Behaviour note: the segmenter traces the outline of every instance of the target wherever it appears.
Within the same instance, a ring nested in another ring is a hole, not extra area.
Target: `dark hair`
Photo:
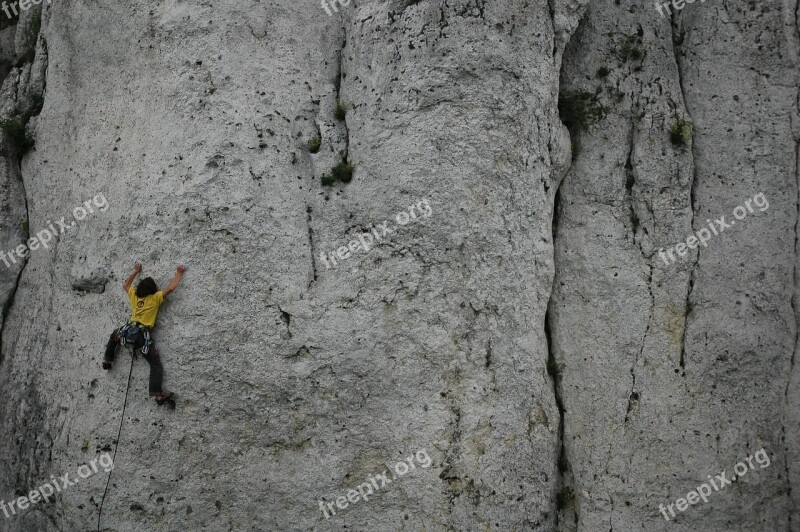
[[[137,297],[143,298],[156,293],[158,290],[157,286],[153,278],[148,277],[141,280],[138,284],[136,289],[136,293]]]

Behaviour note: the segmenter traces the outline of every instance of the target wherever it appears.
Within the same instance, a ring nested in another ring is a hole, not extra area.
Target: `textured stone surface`
[[[780,530],[796,528],[797,491],[789,496],[796,462],[797,399],[791,399],[797,324],[792,310],[797,212],[796,122],[797,118],[796,24],[792,8],[766,3],[745,10],[714,4],[694,4],[673,17],[673,26],[647,3],[634,3],[624,10],[607,1],[591,5],[565,56],[561,91],[602,89],[600,100],[610,107],[608,119],[581,136],[582,150],[561,187],[556,243],[557,271],[549,320],[556,359],[565,365],[561,390],[565,408],[565,454],[576,502],[562,514],[562,527],[582,529]],[[713,475],[728,470],[763,446],[771,456],[771,466],[751,473],[669,524],[659,513],[658,505],[671,503]],[[767,196],[769,209],[751,215],[670,266],[661,261],[657,250],[675,245],[723,214],[731,221],[733,209],[760,192]],[[695,137],[688,148],[673,147],[668,133],[677,116],[691,120]],[[644,53],[641,61],[617,59],[627,34]],[[594,76],[595,69],[605,63],[612,71],[605,80]]]
[[[37,146],[21,158],[7,153],[1,175],[0,244],[5,251],[100,193],[110,204],[64,232],[53,247],[0,272],[0,294],[7,302],[0,347],[0,499],[7,501],[108,451],[117,455],[105,500],[106,473],[99,473],[1,524],[3,530],[95,530],[101,501],[103,530],[488,530],[791,529],[799,523],[796,478],[799,400],[794,369],[798,134],[796,5],[766,2],[743,9],[710,2],[688,6],[669,22],[648,3],[498,0],[353,1],[329,17],[316,2],[86,3],[65,0],[24,13],[19,22],[0,31],[0,118],[29,115]],[[163,287],[179,262],[189,267],[183,282],[161,311],[155,335],[165,363],[167,388],[179,394],[177,411],[159,410],[147,396],[147,364],[135,361],[124,415],[130,360],[123,350],[109,374],[98,367],[109,332],[128,317],[122,284],[137,259]],[[657,509],[764,446],[773,462],[667,524]],[[657,254],[761,191],[771,203],[684,260],[664,266]],[[335,499],[420,449],[433,460],[326,521],[317,503]],[[558,99],[597,89],[605,117],[571,138],[559,117]],[[322,258],[385,220],[394,231],[382,241],[328,269]],[[323,188],[319,180],[343,157],[357,166],[352,182]],[[693,122],[694,137],[685,148],[672,146],[669,130],[677,117]],[[427,200],[429,213],[401,227],[394,215]],[[337,100],[351,105],[344,122],[333,116]],[[309,153],[307,141],[320,136],[320,152]]]

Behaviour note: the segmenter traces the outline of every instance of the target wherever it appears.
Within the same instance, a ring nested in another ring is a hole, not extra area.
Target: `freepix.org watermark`
[[[15,1],[10,3],[10,7],[7,3],[7,1],[3,1],[0,7],[8,18],[12,20],[15,16],[19,16],[19,13],[17,9],[17,3],[20,9],[27,11],[33,5],[37,5],[41,4],[43,0],[19,0],[19,2]],[[44,0],[47,4],[51,4],[53,0]],[[9,7],[13,12],[13,16],[9,11]]]
[[[351,0],[321,0],[322,7],[326,12],[330,16],[332,16],[331,8],[335,12],[339,12],[335,5],[338,3],[343,6],[348,6]]]
[[[80,221],[86,218],[90,213],[94,215],[93,204],[100,212],[104,212],[110,207],[104,195],[100,193],[93,198],[84,202],[82,206],[77,207],[73,211],[74,220],[69,223],[65,221],[65,216],[57,221],[58,230],[49,219],[47,221],[48,227],[38,232],[25,243],[18,246],[14,250],[0,252],[0,260],[8,267],[16,263],[15,255],[20,259],[28,256],[30,251],[38,249],[40,245],[46,249],[49,249],[49,243],[58,235],[63,234],[68,228],[76,226],[76,221]]]
[[[669,0],[663,3],[657,0],[655,5],[656,9],[662,18],[665,18],[664,9],[666,12],[666,16],[670,16],[672,13],[670,9],[670,4],[677,10],[682,10],[686,4],[691,4],[695,2],[695,0]],[[706,0],[699,0],[702,4]]]
[[[678,243],[674,247],[674,251],[681,257],[686,257],[689,249],[695,249],[700,244],[707,248],[708,246],[707,241],[714,235],[718,235],[726,229],[735,225],[736,221],[744,219],[748,213],[754,213],[753,204],[758,207],[760,212],[766,211],[770,205],[763,193],[759,193],[752,198],[745,201],[744,203],[746,207],[739,205],[733,211],[733,215],[737,220],[732,220],[728,223],[723,216],[713,222],[709,219],[706,220],[709,225],[709,229],[704,227],[698,230],[695,237],[694,234],[688,237],[685,242]],[[673,246],[664,250],[663,248],[658,251],[660,257],[667,266],[676,259],[673,255]]]
[[[26,510],[29,506],[37,503],[41,501],[49,502],[50,498],[64,490],[67,486],[71,486],[77,484],[80,478],[85,479],[98,472],[98,462],[105,472],[110,472],[113,468],[113,458],[107,453],[103,453],[97,458],[92,459],[89,464],[85,464],[78,467],[78,478],[70,479],[69,472],[60,477],[56,478],[55,475],[51,476],[51,481],[42,485],[37,489],[33,490],[26,496],[22,496],[7,503],[4,501],[0,501],[0,507],[7,518],[19,511]]]
[[[712,485],[715,492],[735,481],[737,477],[742,477],[750,470],[754,470],[753,459],[754,457],[762,470],[771,464],[768,454],[763,447],[752,456],[747,457],[745,465],[744,461],[737,463],[734,467],[735,474],[730,479],[726,478],[726,472],[724,471],[713,479],[711,475],[708,475],[708,480],[711,485],[704,483],[688,493],[685,498],[678,498],[675,503],[671,503],[665,508],[663,504],[659,504],[659,509],[666,520],[670,520],[666,511],[668,508],[672,518],[676,517],[673,506],[677,508],[678,511],[683,512],[691,505],[698,504],[701,498],[704,503],[708,501],[708,496],[712,493]]]
[[[432,462],[426,451],[423,449],[416,452],[414,456],[408,456],[404,462],[399,462],[392,468],[394,471],[389,479],[390,474],[388,470],[384,470],[381,474],[374,475],[369,475],[366,482],[359,485],[354,489],[348,490],[346,496],[340,496],[335,499],[335,506],[341,510],[346,509],[349,504],[353,504],[361,500],[366,502],[373,493],[373,486],[376,492],[398,478],[415,469],[414,458],[416,458],[416,462],[423,468],[427,468],[431,466]],[[326,502],[320,499],[319,506],[326,519],[330,519],[329,510],[332,515],[337,515],[334,506],[334,502]]]
[[[325,265],[327,270],[337,266],[337,259],[342,260],[349,258],[351,254],[361,250],[366,253],[376,244],[381,242],[385,237],[396,230],[389,227],[390,222],[385,220],[384,222],[376,227],[372,224],[369,231],[364,232],[359,235],[357,240],[351,240],[347,246],[342,246],[329,254],[324,251],[320,253],[320,258]],[[433,213],[428,199],[424,199],[411,206],[405,211],[401,211],[395,215],[395,220],[399,226],[404,226],[414,222],[418,219],[418,212],[420,217],[425,218],[429,217]]]

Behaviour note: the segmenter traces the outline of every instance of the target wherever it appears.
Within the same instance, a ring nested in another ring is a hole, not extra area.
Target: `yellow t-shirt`
[[[159,307],[163,303],[164,299],[163,291],[158,291],[154,294],[141,298],[137,297],[135,287],[131,287],[128,291],[128,294],[131,306],[131,320],[138,322],[148,327],[153,328],[155,323]]]

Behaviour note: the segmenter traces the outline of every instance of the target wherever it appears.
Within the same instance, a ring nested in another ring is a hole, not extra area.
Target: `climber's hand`
[[[133,282],[142,269],[142,263],[136,262],[134,266],[134,272],[130,275],[128,277],[125,281],[123,287],[126,293],[130,290]]]
[[[173,278],[168,285],[163,291],[163,296],[165,297],[169,295],[173,291],[176,289],[182,277],[185,270],[185,266],[181,264],[177,266],[177,271]]]

